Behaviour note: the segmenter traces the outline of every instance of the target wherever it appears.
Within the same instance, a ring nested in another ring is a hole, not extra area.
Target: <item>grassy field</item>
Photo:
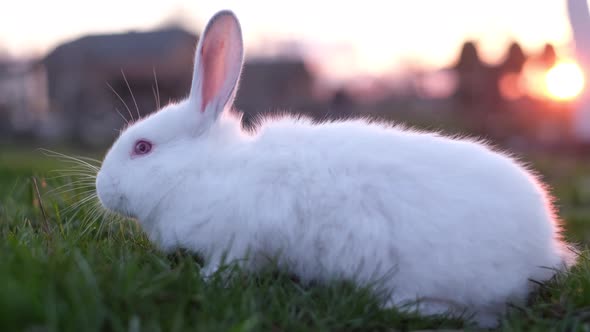
[[[206,284],[200,277],[198,259],[185,252],[166,255],[156,250],[132,221],[101,218],[91,201],[74,208],[92,189],[85,179],[62,170],[69,165],[31,149],[0,149],[0,331],[307,331],[387,331],[448,328],[453,329],[470,329],[463,321],[440,318],[423,319],[412,314],[379,309],[376,300],[366,291],[345,283],[336,284],[329,287],[303,287],[290,277],[271,270],[256,276],[249,275],[229,266],[235,278],[228,286],[219,275]],[[590,331],[590,264],[584,251],[579,266],[567,275],[562,275],[544,286],[532,297],[529,306],[513,309],[502,323],[501,330],[512,331],[529,330]],[[590,162],[578,161],[555,157],[534,157],[535,164],[554,189],[562,215],[567,222],[567,238],[585,247],[590,241]],[[36,191],[32,178],[36,179],[40,195]]]

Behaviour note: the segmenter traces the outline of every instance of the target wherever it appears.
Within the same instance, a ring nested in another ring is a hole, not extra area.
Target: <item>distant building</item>
[[[169,28],[160,31],[144,32],[132,32],[121,34],[87,36],[59,46],[47,55],[42,61],[47,73],[48,93],[51,114],[59,119],[54,121],[54,125],[62,126],[65,136],[86,143],[100,144],[114,135],[114,129],[120,128],[124,122],[114,110],[115,106],[126,118],[130,117],[125,107],[106,84],[110,84],[126,103],[134,117],[137,117],[137,111],[122,73],[123,72],[129,84],[141,115],[147,114],[156,109],[154,70],[157,76],[157,82],[161,103],[166,104],[171,99],[181,99],[187,92],[190,86],[196,36],[178,28]]]
[[[43,68],[30,62],[19,62],[7,60],[0,62],[0,137],[19,136],[31,136],[33,130],[37,123],[43,120],[46,115],[47,107],[47,88]]]
[[[243,70],[242,77],[235,104],[236,108],[244,112],[244,120],[247,125],[258,115],[269,113],[280,112],[289,110],[301,113],[307,112],[314,101],[314,77],[302,59],[278,59],[256,59],[246,62]]]
[[[124,123],[114,108],[129,119],[128,111],[106,84],[110,84],[126,103],[134,117],[137,117],[134,101],[121,72],[123,70],[142,116],[157,109],[154,94],[155,86],[154,69],[156,73],[161,107],[170,101],[184,98],[189,92],[193,72],[194,52],[198,37],[180,29],[171,28],[164,30],[150,32],[89,36],[59,46],[45,57],[42,62],[46,68],[52,125],[60,126],[65,138],[87,144],[103,145],[116,135],[115,129],[121,128]],[[245,113],[244,121],[249,122],[258,114],[284,109],[304,108],[313,101],[313,76],[302,60],[284,59],[256,59],[245,64],[235,104],[237,109]]]

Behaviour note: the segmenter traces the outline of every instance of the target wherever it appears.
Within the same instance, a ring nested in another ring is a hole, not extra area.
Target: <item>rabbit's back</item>
[[[255,150],[268,155],[267,170],[260,173],[262,178],[273,173],[271,165],[284,165],[282,171],[275,174],[279,184],[265,196],[277,204],[258,203],[259,209],[282,209],[286,223],[276,233],[292,232],[289,255],[290,264],[300,268],[299,274],[314,279],[335,275],[368,279],[380,274],[392,273],[391,286],[397,290],[398,298],[405,300],[419,296],[456,300],[461,303],[482,299],[482,303],[468,303],[475,306],[490,305],[496,298],[499,304],[511,294],[520,300],[529,291],[528,279],[545,280],[554,273],[550,268],[557,267],[571,256],[559,238],[558,229],[549,196],[535,176],[509,156],[494,151],[479,142],[449,138],[436,134],[414,132],[357,122],[332,123],[316,126],[284,120],[262,129]],[[272,183],[266,183],[265,188],[273,188]]]

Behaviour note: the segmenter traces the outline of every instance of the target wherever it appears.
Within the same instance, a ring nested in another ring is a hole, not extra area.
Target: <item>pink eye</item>
[[[135,155],[143,155],[147,154],[151,151],[152,147],[152,144],[148,141],[144,140],[140,140],[136,142],[133,153],[134,152]]]

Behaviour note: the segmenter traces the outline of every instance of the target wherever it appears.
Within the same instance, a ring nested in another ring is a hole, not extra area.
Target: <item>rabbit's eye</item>
[[[152,144],[149,142],[145,140],[140,140],[136,142],[134,149],[134,154],[137,155],[144,155],[150,152],[152,148]]]

